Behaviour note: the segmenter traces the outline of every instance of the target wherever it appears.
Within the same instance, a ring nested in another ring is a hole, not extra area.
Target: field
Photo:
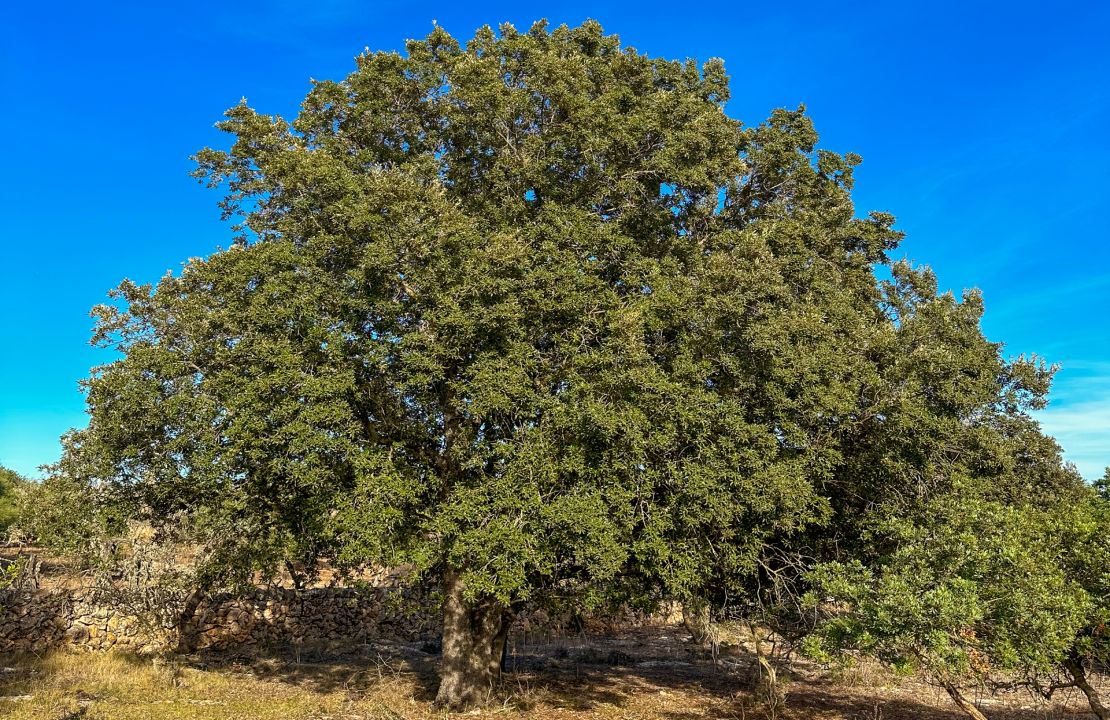
[[[516,637],[508,663],[510,668],[483,708],[466,717],[661,720],[733,719],[744,720],[897,720],[912,718],[935,720],[962,718],[942,691],[918,680],[896,678],[876,667],[835,671],[794,662],[782,683],[785,696],[779,703],[762,690],[751,658],[740,643],[713,662],[700,648],[692,648],[680,626],[633,629],[616,637],[585,635],[526,643]],[[433,648],[402,644],[363,645],[357,653],[334,657],[275,657],[256,659],[209,655],[179,659],[141,658],[120,654],[59,652],[49,656],[8,659],[0,675],[0,716],[20,720],[408,720],[443,717],[431,705],[435,685]],[[1050,706],[1022,691],[983,700],[981,707],[992,719],[1020,720],[1089,717],[1081,697],[1058,694]],[[1100,686],[1110,685],[1108,677],[1097,677]]]

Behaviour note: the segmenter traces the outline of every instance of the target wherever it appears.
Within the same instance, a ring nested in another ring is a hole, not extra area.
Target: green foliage
[[[27,484],[26,480],[20,475],[14,471],[0,466],[0,533],[7,530],[19,520],[19,510],[20,496]]]
[[[591,22],[572,29],[538,23],[528,31],[483,28],[464,46],[439,28],[401,53],[365,53],[345,80],[316,82],[293,121],[236,105],[218,126],[232,136],[231,149],[198,152],[198,178],[227,191],[221,208],[238,223],[235,244],[147,287],[125,281],[96,313],[95,342],[120,354],[85,381],[91,424],[67,437],[64,456],[43,488],[34,526],[66,548],[121,534],[129,517],[200,549],[197,582],[244,581],[286,563],[407,564],[427,575],[449,575],[486,609],[551,596],[650,603],[662,596],[740,604],[788,633],[805,634],[815,655],[873,654],[905,670],[924,668],[950,681],[1002,671],[1041,676],[1075,652],[1100,653],[1107,615],[1107,482],[1087,488],[1028,414],[1044,405],[1053,370],[1036,357],[1009,359],[980,330],[984,302],[978,292],[940,294],[932,272],[886,258],[901,238],[887,213],[857,217],[850,196],[857,156],[823,151],[805,110],[777,110],[762,124],[747,128],[723,113],[729,85],[720,61],[679,63],[643,56]]]
[[[26,491],[27,481],[15,471],[0,466],[0,535],[6,532],[20,521],[20,503],[21,495]],[[17,578],[22,568],[22,562],[18,560],[0,564],[0,592],[10,587]],[[4,606],[0,603],[0,614]]]
[[[1101,663],[1110,663],[1110,501],[1103,486],[1097,488],[1076,502],[1073,507],[1073,520],[1057,538],[1060,548],[1061,563],[1069,579],[1083,589],[1089,598],[1083,625],[1077,631],[1073,643],[1074,657],[1095,660]]]
[[[904,670],[924,669],[946,683],[987,679],[996,673],[1036,680],[1051,675],[1073,653],[1077,637],[1089,634],[1101,603],[1093,579],[1099,571],[1098,521],[1090,508],[1095,494],[1062,459],[1057,444],[1041,432],[1028,413],[1043,406],[1053,370],[1035,358],[1002,359],[999,345],[986,341],[978,327],[983,308],[979,295],[967,293],[959,303],[950,295],[938,295],[933,275],[896,264],[883,288],[883,302],[891,321],[883,340],[872,348],[879,365],[878,383],[867,389],[864,416],[829,489],[834,521],[809,530],[809,571],[801,584],[808,589],[795,622],[812,633],[806,640],[808,651],[821,659],[870,654]]]
[[[104,489],[93,487],[74,477],[56,473],[39,482],[25,484],[19,499],[17,509],[19,530],[35,543],[62,555],[86,562],[95,562],[103,555],[105,546],[109,544],[125,530],[128,507],[114,500]]]
[[[901,522],[902,538],[893,553],[877,565],[831,563],[817,567],[810,576],[814,586],[807,601],[812,610],[828,618],[809,640],[809,651],[822,659],[847,651],[875,656],[896,666],[922,668],[942,678],[969,676],[985,677],[992,672],[1019,672],[1027,676],[1050,672],[1065,656],[1091,605],[1086,591],[1068,577],[1061,564],[1060,535],[1067,532],[1075,518],[1009,506],[956,494],[930,504],[928,518],[920,523]]]
[[[407,45],[407,54],[366,53],[345,81],[316,83],[293,122],[237,105],[219,126],[233,137],[232,149],[200,151],[198,176],[226,188],[225,213],[242,218],[237,244],[149,287],[124,282],[110,305],[97,309],[96,342],[122,353],[87,381],[90,426],[71,437],[57,473],[115,496],[158,525],[187,515],[214,563],[244,575],[328,553],[347,563],[410,563],[420,570],[462,569],[468,593],[514,603],[571,583],[601,597],[614,588],[644,597],[746,589],[766,548],[831,513],[823,487],[843,461],[842,438],[859,420],[860,388],[879,381],[869,347],[893,331],[871,268],[901,239],[887,214],[856,218],[849,194],[856,157],[816,149],[817,136],[803,111],[776,110],[766,123],[746,129],[723,113],[728,83],[720,62],[674,62],[642,56],[593,24],[552,29],[540,22],[527,32],[483,29],[464,47],[441,29]]]
[[[10,589],[17,581],[23,569],[25,562],[25,558],[18,558],[11,561],[6,561],[0,562],[0,597],[2,597],[5,590]],[[0,602],[0,617],[4,612],[5,606]]]

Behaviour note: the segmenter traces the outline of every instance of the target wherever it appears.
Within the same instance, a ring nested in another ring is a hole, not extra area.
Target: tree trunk
[[[198,629],[193,621],[197,610],[206,593],[201,589],[194,589],[187,598],[177,618],[176,626],[177,636],[177,654],[189,654],[195,652],[198,638]]]
[[[1087,679],[1086,671],[1083,667],[1081,658],[1072,653],[1064,662],[1064,666],[1073,679],[1076,685],[1085,695],[1092,711],[1099,720],[1110,720],[1110,711],[1102,703],[1098,691],[1092,687]]]
[[[493,639],[491,649],[489,671],[493,679],[499,679],[505,669],[507,644],[508,636],[512,621],[511,612],[503,611],[500,620],[500,627]]]
[[[988,720],[985,715],[960,692],[959,688],[947,680],[943,680],[943,686],[957,706],[971,718],[974,720]]]
[[[682,617],[683,625],[690,634],[693,641],[697,644],[703,646],[707,645],[710,638],[712,622],[709,603],[700,599],[693,599],[682,602]]]
[[[507,636],[508,625],[506,608],[496,601],[488,600],[468,604],[464,596],[464,584],[458,571],[448,570],[444,577],[443,634],[440,684],[435,702],[436,706],[452,710],[461,710],[484,701],[499,674]]]

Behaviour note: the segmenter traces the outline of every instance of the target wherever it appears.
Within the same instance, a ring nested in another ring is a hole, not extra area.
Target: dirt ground
[[[484,708],[470,712],[465,717],[552,719],[625,718],[632,720],[697,720],[714,718],[744,720],[847,720],[962,719],[942,690],[916,679],[898,679],[876,667],[834,671],[797,661],[782,667],[784,697],[777,703],[761,683],[752,657],[737,644],[714,661],[704,649],[693,646],[679,626],[630,629],[617,636],[586,635],[552,638],[515,637],[511,643],[507,672]],[[384,643],[364,646],[346,656],[318,657],[283,654],[261,659],[207,656],[170,660],[61,652],[49,657],[0,659],[0,716],[20,720],[166,720],[173,718],[216,720],[408,720],[443,717],[430,706],[435,690],[435,647]],[[1092,717],[1080,696],[1060,693],[1050,705],[1021,691],[1000,696],[976,698],[990,719],[1023,720]],[[1097,677],[1097,683],[1110,692],[1110,678]]]

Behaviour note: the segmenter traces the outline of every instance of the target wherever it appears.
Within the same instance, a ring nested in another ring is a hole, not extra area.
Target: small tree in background
[[[54,474],[41,481],[26,485],[17,502],[15,511],[20,532],[35,544],[76,561],[83,566],[88,566],[104,553],[104,547],[125,530],[125,519],[131,511],[102,488],[93,487],[77,478],[60,474]]]
[[[965,713],[978,720],[984,717],[960,690],[969,681],[986,683],[993,678],[1008,680],[1049,675],[1066,657],[1089,609],[1089,596],[1061,569],[1057,538],[1069,519],[956,496],[933,505],[929,521],[905,526],[899,547],[877,567],[866,567],[861,563],[822,565],[812,574],[814,611],[829,615],[808,644],[812,655],[827,659],[836,653],[852,652],[873,656],[905,671],[922,670],[933,676]]]
[[[1034,677],[1059,667],[1091,607],[1089,592],[1068,568],[1071,550],[1063,541],[1091,492],[1061,458],[1058,446],[1041,432],[1028,413],[1044,405],[1052,370],[1034,359],[1003,360],[1000,345],[987,341],[979,330],[983,304],[977,293],[938,295],[933,274],[898,263],[882,287],[882,300],[889,322],[868,349],[876,370],[861,391],[862,405],[841,436],[842,459],[823,488],[831,507],[827,522],[811,524],[803,533],[786,539],[766,558],[760,579],[768,619],[793,638],[808,635],[807,648],[821,658],[870,654],[898,667],[929,671],[967,714],[980,717],[959,688],[964,682]]]
[[[807,643],[811,654],[824,659],[853,654],[871,655],[904,670],[927,670],[971,718],[984,717],[963,695],[959,685],[972,681],[985,686],[1026,686],[1050,699],[1061,688],[1079,688],[1098,719],[1109,716],[1098,690],[1089,681],[1089,667],[1110,660],[1110,581],[1110,511],[1105,500],[1077,482],[1074,492],[1048,508],[1020,506],[955,494],[931,506],[929,516],[912,522],[902,517],[893,523],[902,527],[900,540],[894,552],[868,568],[862,562],[822,564],[812,574],[809,607],[821,619]]]
[[[19,506],[22,492],[27,483],[26,479],[13,470],[0,466],[0,533],[5,532],[15,524],[19,517]]]
[[[1092,666],[1110,667],[1110,498],[1106,493],[1106,476],[1090,492],[1074,503],[1070,520],[1055,539],[1061,548],[1061,561],[1070,581],[1082,588],[1088,598],[1082,623],[1061,661],[1058,675],[1064,678],[1035,679],[1036,685],[1049,698],[1055,690],[1065,687],[1077,687],[1083,692],[1094,714],[1101,720],[1110,720],[1110,710],[1098,691],[1089,681],[1089,673]]]
[[[19,495],[26,480],[13,470],[0,466],[0,533],[7,533],[19,517]],[[21,565],[17,562],[5,563],[0,567],[0,591],[10,587],[18,575]],[[0,603],[0,613],[4,606]]]
[[[25,484],[18,503],[18,530],[24,537],[64,559],[73,571],[78,571],[98,602],[144,621],[152,636],[175,641],[170,647],[183,652],[192,652],[195,640],[190,623],[201,600],[213,589],[242,589],[248,581],[222,563],[205,556],[221,546],[217,543],[199,543],[192,516],[183,512],[178,518],[166,518],[156,529],[142,519],[143,514],[120,488],[110,483],[100,484],[60,472],[57,466],[44,481]]]

